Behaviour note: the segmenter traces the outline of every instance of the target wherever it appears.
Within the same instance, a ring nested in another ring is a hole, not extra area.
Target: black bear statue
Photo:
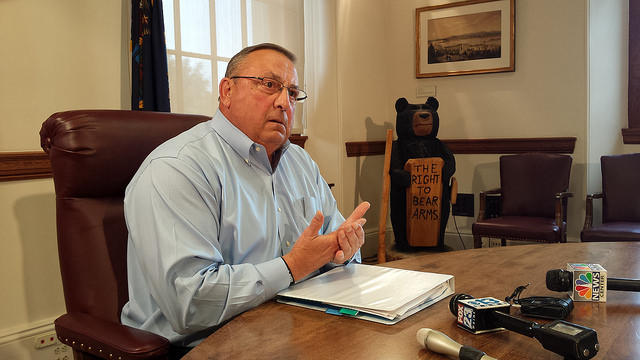
[[[394,233],[396,249],[403,251],[416,250],[416,248],[410,246],[407,239],[406,190],[411,184],[410,173],[404,169],[405,163],[410,159],[437,157],[442,158],[444,162],[442,170],[442,199],[440,203],[441,211],[440,230],[437,248],[444,249],[444,233],[449,215],[449,206],[451,194],[451,187],[450,180],[455,171],[455,159],[452,152],[437,137],[439,126],[439,117],[437,112],[439,105],[438,99],[430,96],[424,104],[411,104],[404,98],[399,98],[394,105],[397,113],[396,122],[397,140],[393,141],[390,166],[391,186],[390,197],[391,220]]]

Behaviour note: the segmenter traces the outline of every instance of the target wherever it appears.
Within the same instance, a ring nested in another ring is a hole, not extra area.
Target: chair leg
[[[475,234],[473,235],[474,239],[474,248],[482,248],[482,240],[480,235],[475,235]]]
[[[507,239],[503,238],[501,240],[501,246],[504,247],[506,246],[506,240]]]

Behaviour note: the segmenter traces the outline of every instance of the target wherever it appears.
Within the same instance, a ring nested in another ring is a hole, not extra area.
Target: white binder
[[[345,315],[391,325],[421,310],[454,293],[455,289],[453,275],[448,275],[352,263],[346,266],[335,268],[325,273],[292,286],[278,293],[278,302],[305,307],[323,311],[336,315]]]

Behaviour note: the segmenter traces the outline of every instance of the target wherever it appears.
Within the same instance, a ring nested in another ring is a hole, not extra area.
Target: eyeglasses
[[[282,92],[281,91],[286,87],[290,102],[302,102],[308,97],[305,91],[294,86],[286,86],[280,81],[276,79],[266,77],[244,76],[233,76],[229,79],[235,79],[239,78],[256,80],[259,81],[259,88],[266,93],[270,95]]]

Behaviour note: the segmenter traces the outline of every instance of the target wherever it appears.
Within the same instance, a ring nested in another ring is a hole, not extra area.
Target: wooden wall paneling
[[[42,151],[34,151],[30,152],[0,152],[0,181],[19,180],[42,178],[52,177],[52,175],[50,163],[47,154]]]
[[[500,138],[478,139],[441,139],[449,148],[455,154],[510,154],[532,152],[563,153],[570,154],[574,152],[576,137],[549,137],[547,138]],[[363,141],[359,142],[345,142],[348,157],[371,155],[384,155],[384,141]]]
[[[548,138],[512,138],[490,139],[455,139],[443,140],[454,154],[506,154],[530,152],[573,153],[576,139],[575,137],[552,137]],[[52,176],[51,167],[46,153],[39,151],[29,151],[27,152],[0,152],[0,181],[6,181],[45,178]],[[385,141],[362,141],[360,142],[349,142],[345,144],[348,157],[372,155],[384,155]],[[308,137],[302,135],[291,135],[291,142],[303,147]],[[640,130],[624,129],[630,131],[640,144]]]
[[[52,171],[48,156],[44,151],[27,151],[25,152],[0,152],[0,181],[9,181],[52,177]],[[291,142],[304,148],[306,142],[309,137],[299,134],[293,134],[289,137]]]

